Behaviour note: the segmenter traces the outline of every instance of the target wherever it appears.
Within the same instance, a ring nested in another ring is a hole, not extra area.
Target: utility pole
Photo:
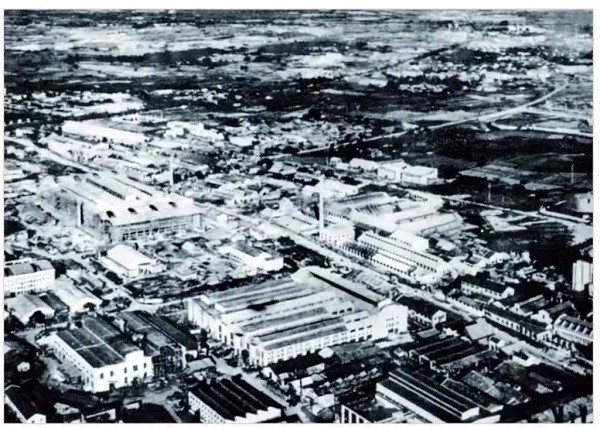
[[[488,181],[488,203],[491,203],[491,181]]]
[[[571,179],[571,185],[575,184],[574,183],[574,160],[571,164],[571,176],[570,181]]]

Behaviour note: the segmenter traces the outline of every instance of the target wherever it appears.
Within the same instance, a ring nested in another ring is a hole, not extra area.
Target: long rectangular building
[[[199,422],[212,424],[233,423],[251,423],[280,422],[283,415],[282,406],[274,400],[242,379],[240,374],[229,379],[225,378],[203,381],[188,391],[189,412],[197,416]]]
[[[382,269],[396,273],[404,273],[416,270],[420,270],[430,273],[440,272],[450,268],[444,260],[439,257],[424,251],[419,251],[398,240],[392,238],[381,236],[371,231],[367,231],[360,236],[357,242],[368,249],[376,252],[371,261],[375,265]]]
[[[36,261],[29,259],[21,259],[14,261],[5,263],[4,268],[4,296],[13,296],[18,294],[31,293],[40,293],[53,289],[55,285],[55,270],[49,261],[44,260]]]
[[[376,389],[378,398],[390,405],[410,410],[427,422],[434,423],[454,423],[472,421],[480,416],[480,407],[470,399],[431,379],[418,373],[409,373],[401,368],[390,373],[389,378],[378,383]]]
[[[346,294],[307,272],[294,280],[278,280],[205,295],[188,301],[188,319],[193,323],[209,331],[210,335],[233,347],[237,356],[244,350],[248,351],[250,363],[263,366],[304,354],[318,351],[326,347],[350,341],[372,339],[406,331],[406,309],[391,302],[382,301],[375,305],[372,311],[362,308],[362,303],[354,301]]]
[[[60,209],[70,215],[78,226],[114,242],[130,240],[156,233],[170,233],[197,229],[201,227],[204,209],[196,205],[192,199],[175,194],[166,194],[146,185],[118,175],[107,173],[93,173],[77,176],[67,176],[59,178],[45,197],[49,204]]]

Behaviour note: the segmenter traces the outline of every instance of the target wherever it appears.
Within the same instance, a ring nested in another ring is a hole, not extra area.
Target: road
[[[496,119],[526,112],[528,108],[532,107],[545,101],[568,87],[567,83],[556,88],[549,93],[536,99],[521,105],[496,112],[481,114],[475,114],[468,118],[444,123],[437,125],[428,126],[427,129],[434,130],[444,128],[476,121],[483,122],[490,122]],[[336,149],[364,143],[399,137],[406,135],[409,131],[400,131],[398,132],[371,137],[363,140],[333,145]],[[297,155],[304,155],[321,152],[326,149],[325,147],[317,148],[300,151]],[[587,133],[580,132],[575,135],[588,136]],[[541,130],[532,128],[532,130]]]
[[[568,84],[564,84],[553,90],[549,93],[536,99],[521,105],[496,112],[484,114],[476,114],[469,118],[445,123],[428,127],[432,130],[475,121],[485,122],[489,122],[499,118],[513,115],[526,112],[529,107],[542,103],[563,90],[568,87]]]

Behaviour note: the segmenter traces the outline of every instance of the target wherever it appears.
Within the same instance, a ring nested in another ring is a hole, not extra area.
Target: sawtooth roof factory
[[[203,209],[195,204],[192,199],[175,194],[166,194],[146,185],[123,177],[108,173],[95,173],[86,175],[61,177],[49,185],[51,189],[45,197],[51,208],[65,212],[76,222],[77,226],[104,237],[111,242],[127,241],[157,233],[171,233],[198,229],[202,226]]]
[[[249,351],[249,359],[252,364],[263,366],[319,350],[328,346],[353,341],[384,338],[390,335],[406,332],[407,326],[407,312],[406,308],[356,285],[351,282],[324,269],[311,267],[303,269],[296,273],[291,280],[277,280],[230,290],[202,295],[199,299],[188,300],[188,319],[193,323],[208,330],[211,335],[231,346],[238,355],[244,350]]]

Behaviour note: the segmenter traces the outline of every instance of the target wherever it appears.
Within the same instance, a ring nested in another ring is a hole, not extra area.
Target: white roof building
[[[91,304],[98,307],[102,302],[100,299],[80,289],[70,282],[59,279],[56,284],[56,289],[54,290],[54,294],[69,307],[70,314],[85,312],[87,312],[86,304]]]
[[[134,132],[109,126],[99,121],[92,120],[90,121],[84,121],[80,122],[76,121],[65,121],[62,126],[63,133],[75,135],[96,140],[101,140],[105,138],[110,141],[127,145],[138,145],[144,142],[146,138],[144,134],[140,132]]]
[[[21,294],[13,298],[5,299],[5,305],[10,313],[13,315],[24,325],[28,324],[31,318],[36,312],[40,312],[47,318],[51,318],[55,315],[55,311],[39,297],[35,295],[25,294]]]
[[[161,271],[161,266],[159,266],[155,260],[148,257],[133,248],[123,244],[120,244],[107,251],[106,257],[102,258],[102,262],[108,268],[118,274],[130,278],[134,278],[147,273],[156,273]]]

